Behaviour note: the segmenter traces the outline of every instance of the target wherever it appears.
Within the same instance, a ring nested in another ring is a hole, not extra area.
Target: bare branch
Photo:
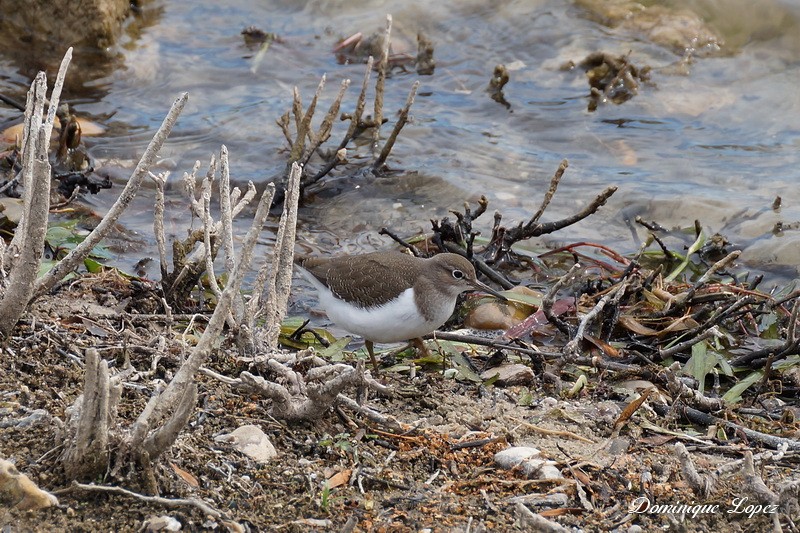
[[[202,203],[203,206],[202,211],[204,254],[206,275],[209,286],[216,297],[219,298],[221,291],[215,276],[213,265],[214,259],[214,249],[211,242],[212,232],[216,227],[210,213],[210,207],[213,177],[204,179],[201,191]],[[215,240],[217,236],[215,231],[215,236]]]
[[[379,156],[373,165],[373,169],[379,169],[385,162],[401,130],[407,122],[410,108],[413,104],[416,93],[420,84],[420,81],[415,81],[409,94],[406,103],[400,113],[397,121]]]
[[[532,220],[523,226],[521,223],[516,227],[509,229],[504,236],[505,246],[510,248],[514,243],[518,241],[551,233],[568,226],[572,225],[596,212],[618,189],[614,186],[610,186],[603,191],[589,204],[577,213],[561,220],[547,223],[538,223]]]
[[[625,293],[630,280],[626,278],[619,283],[610,288],[607,292],[597,303],[582,319],[575,335],[563,348],[563,353],[569,357],[574,357],[580,355],[580,344],[583,340],[585,333],[587,327],[612,299],[617,299]]]
[[[384,39],[380,57],[378,63],[378,74],[376,82],[376,89],[373,119],[374,123],[372,149],[374,154],[378,154],[378,148],[380,140],[380,132],[383,116],[384,91],[391,36],[392,20],[392,16],[387,13]]]
[[[162,505],[169,508],[184,507],[194,507],[198,509],[203,513],[216,519],[222,518],[226,515],[199,499],[194,498],[186,499],[171,499],[155,496],[148,496],[133,492],[120,487],[106,486],[90,484],[73,483],[71,487],[57,492],[63,494],[78,489],[91,492],[97,492],[117,494],[131,497],[144,502]]]
[[[322,144],[330,138],[333,122],[339,112],[344,95],[350,84],[350,79],[342,80],[339,91],[325,116],[315,137],[313,144],[309,149],[303,161],[303,166],[305,166],[316,151]]]
[[[135,196],[161,148],[172,130],[188,98],[188,93],[183,93],[173,104],[165,119],[148,146],[124,189],[117,200],[93,231],[46,274],[38,280],[35,286],[35,294],[38,296],[48,291],[73,270],[90,254],[92,250],[109,232]]]
[[[265,345],[269,350],[277,347],[281,324],[285,315],[289,296],[293,268],[294,248],[297,217],[297,212],[300,190],[301,168],[295,163],[292,167],[287,186],[287,192],[284,202],[284,210],[280,220],[270,276],[267,282],[267,300],[265,313],[266,317],[264,336]],[[259,287],[255,287],[254,295],[250,303],[250,316],[254,318],[259,301],[257,296]]]
[[[711,476],[707,475],[700,475],[697,471],[690,454],[683,444],[679,442],[672,447],[679,460],[684,478],[694,493],[703,498],[707,498],[713,489],[713,480]]]
[[[568,165],[568,159],[563,159],[559,167],[552,178],[547,192],[546,192],[539,210],[533,215],[528,223],[529,226],[537,222],[547,208],[555,193],[562,177]]]
[[[315,110],[318,101],[326,82],[326,76],[323,75],[318,85],[317,89],[313,98],[304,114],[302,112],[302,107],[300,107],[300,114],[303,119],[298,122],[295,142],[291,149],[287,166],[288,170],[292,163],[300,161],[303,157],[305,146],[305,138],[311,130],[311,123]],[[295,87],[296,103],[299,102],[299,94]]]
[[[48,221],[51,169],[48,159],[47,128],[42,123],[44,103],[46,96],[46,75],[41,71],[36,77],[29,92],[25,128],[28,132],[27,141],[23,155],[23,181],[26,185],[23,212],[23,221],[12,241],[11,247],[18,250],[18,256],[13,259],[7,287],[0,300],[0,336],[8,337],[22,314],[26,309],[34,293],[34,283],[40,267]]]
[[[764,482],[760,475],[755,471],[753,455],[752,451],[747,450],[744,455],[744,465],[743,472],[747,488],[751,489],[756,498],[760,502],[770,504],[778,504],[780,499],[779,495],[772,491]]]
[[[169,419],[161,426],[152,432],[143,444],[144,449],[152,459],[158,457],[172,445],[193,414],[197,399],[197,384],[191,383],[186,389]]]
[[[157,175],[148,172],[156,187],[156,198],[154,204],[154,233],[158,249],[162,279],[166,279],[168,275],[168,267],[166,247],[166,240],[164,226],[165,198],[165,188],[166,182],[170,174],[168,171]]]
[[[111,421],[111,386],[107,361],[101,359],[97,350],[89,347],[85,353],[85,364],[84,393],[76,402],[70,422],[75,425],[73,440],[65,450],[62,459],[67,477],[74,479],[91,479],[103,473],[108,466],[109,452],[109,425]]]
[[[571,281],[575,274],[582,268],[582,264],[576,263],[549,289],[547,294],[543,299],[541,309],[548,321],[553,324],[563,333],[567,335],[571,334],[568,325],[557,316],[552,313],[552,309],[558,292]]]
[[[220,152],[221,169],[220,186],[219,192],[220,198],[220,220],[222,224],[221,238],[224,251],[225,251],[225,272],[232,272],[235,267],[235,259],[232,222],[233,218],[231,190],[230,185],[230,171],[227,146],[223,145]]]

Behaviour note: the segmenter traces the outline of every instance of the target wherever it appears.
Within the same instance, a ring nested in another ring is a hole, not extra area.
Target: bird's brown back
[[[375,252],[356,256],[341,256],[328,258],[314,257],[298,257],[296,262],[327,287],[338,297],[366,308],[378,306],[385,304],[410,287],[426,260],[398,252]]]

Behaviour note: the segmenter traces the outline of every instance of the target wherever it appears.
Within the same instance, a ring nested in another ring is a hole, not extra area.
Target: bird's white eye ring
[[[455,279],[459,280],[464,278],[465,276],[463,271],[456,269],[452,271],[452,275]]]

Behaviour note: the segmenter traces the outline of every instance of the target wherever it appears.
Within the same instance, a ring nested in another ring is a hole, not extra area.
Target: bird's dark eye
[[[460,270],[457,269],[452,271],[452,275],[455,279],[459,280],[464,278],[465,276],[464,272]]]

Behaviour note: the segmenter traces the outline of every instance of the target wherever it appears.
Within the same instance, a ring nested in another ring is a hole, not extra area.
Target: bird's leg
[[[415,347],[422,357],[427,358],[431,356],[431,353],[425,345],[422,338],[418,337],[410,340],[410,344]]]
[[[371,362],[376,373],[376,375],[379,371],[378,364],[374,354],[374,343],[369,340],[365,340],[365,346],[367,350],[371,360]]]

